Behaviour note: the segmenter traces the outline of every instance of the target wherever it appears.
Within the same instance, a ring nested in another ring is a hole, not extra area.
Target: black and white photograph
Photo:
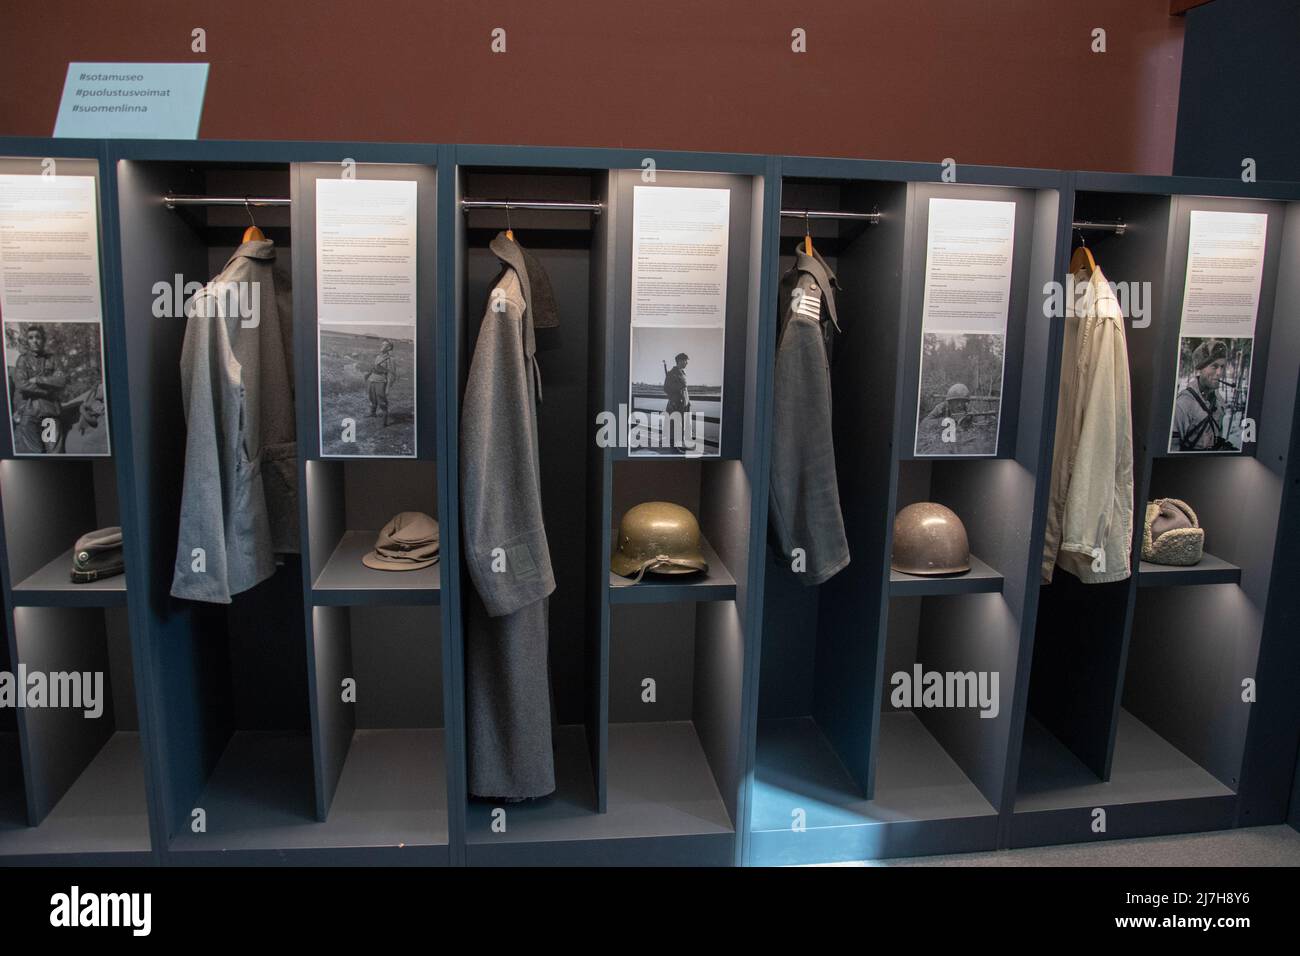
[[[1004,335],[989,333],[924,333],[923,338],[916,433],[914,451],[917,456],[937,456],[946,455],[975,456],[996,454],[999,430],[1004,357]]]
[[[64,455],[105,456],[110,454],[101,325],[93,321],[65,322],[4,322],[4,348],[13,452],[19,456]]]
[[[1241,452],[1243,426],[1246,416],[1254,341],[1252,337],[1226,338],[1184,336],[1180,340],[1176,390],[1174,398],[1169,446],[1169,453],[1222,452]]]
[[[412,457],[416,456],[415,326],[368,323],[319,323],[318,330],[319,406],[322,455],[340,457]]]
[[[720,451],[725,329],[645,326],[637,325],[632,328],[629,411],[649,415],[649,428],[644,443],[647,447],[634,447],[629,452],[634,455],[668,455],[717,456]]]

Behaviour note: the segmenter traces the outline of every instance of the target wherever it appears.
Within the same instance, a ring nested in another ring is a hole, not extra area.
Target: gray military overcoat
[[[548,651],[547,598],[555,587],[542,511],[536,402],[541,397],[533,327],[556,325],[554,302],[546,272],[516,243],[499,234],[490,247],[505,266],[492,287],[471,361],[462,411],[460,442],[460,483],[465,561],[475,590],[470,596],[466,632],[468,788],[476,796],[519,801],[547,795],[555,789]]]
[[[274,268],[276,252],[270,239],[243,242],[221,271],[190,303],[181,361],[182,394],[187,430],[181,514],[172,592],[173,597],[227,604],[233,595],[249,589],[274,574],[276,553],[299,552],[296,455],[291,336],[291,291],[287,272]]]
[[[799,249],[795,267],[783,278],[781,289],[782,316],[779,329],[774,380],[774,420],[769,509],[772,528],[782,555],[793,564],[793,549],[802,549],[806,568],[795,577],[806,585],[822,584],[850,562],[837,482],[831,411],[830,340],[838,324],[834,295],[837,280],[815,249],[812,257]]]

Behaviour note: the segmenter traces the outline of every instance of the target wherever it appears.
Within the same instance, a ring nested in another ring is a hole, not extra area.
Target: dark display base
[[[12,811],[10,793],[0,796],[0,860],[13,857],[77,854],[80,862],[88,855],[113,854],[114,863],[140,862],[148,858],[150,849],[145,788],[145,771],[139,734],[135,732],[115,732],[38,827],[10,827]],[[16,747],[16,735],[6,735],[0,741],[0,775],[8,771],[6,750],[11,742]]]

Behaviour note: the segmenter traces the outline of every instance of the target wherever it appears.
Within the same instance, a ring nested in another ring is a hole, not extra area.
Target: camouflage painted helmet
[[[639,580],[645,572],[664,574],[682,574],[707,571],[708,565],[701,551],[701,533],[697,519],[689,510],[677,504],[655,501],[636,505],[623,515],[611,559],[611,569],[618,575]]]
[[[970,394],[969,388],[961,383],[954,383],[948,390],[946,394],[946,401],[969,399]]]
[[[947,507],[933,502],[921,502],[906,506],[895,516],[891,569],[914,575],[938,575],[962,573],[970,570],[970,551],[966,530],[957,515]]]

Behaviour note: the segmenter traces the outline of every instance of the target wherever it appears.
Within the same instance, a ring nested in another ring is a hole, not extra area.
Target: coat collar
[[[531,325],[536,328],[552,328],[558,326],[558,311],[548,275],[534,256],[515,241],[507,238],[502,231],[490,243],[490,250],[505,264],[512,268],[519,276]]]
[[[796,270],[810,275],[814,277],[823,293],[831,320],[837,331],[841,331],[838,321],[834,294],[835,290],[843,291],[835,275],[815,248],[811,256],[804,252],[801,243],[796,252]]]
[[[274,260],[276,256],[274,241],[268,239],[263,240],[252,240],[242,243],[234,252],[226,264],[227,268],[238,259],[243,258],[258,260]]]
[[[542,400],[541,376],[536,357],[535,327],[548,328],[558,326],[558,313],[548,275],[533,256],[502,232],[493,239],[489,247],[503,264],[514,271],[519,279],[525,301],[525,312],[523,320],[523,337],[526,358],[532,365],[537,402]]]

